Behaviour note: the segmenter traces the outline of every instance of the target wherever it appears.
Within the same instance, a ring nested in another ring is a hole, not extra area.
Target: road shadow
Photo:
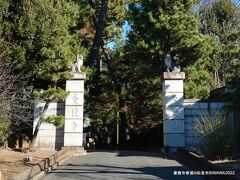
[[[132,151],[96,151],[90,153],[86,156],[79,157],[69,161],[65,164],[50,172],[48,174],[53,177],[49,179],[59,178],[82,179],[167,179],[171,180],[180,179],[205,179],[195,175],[184,175],[187,173],[190,174],[191,170],[186,166],[177,160],[176,153],[169,153],[167,154],[150,152]],[[131,166],[131,163],[126,162],[126,165],[124,162],[129,160],[130,162],[132,156],[136,156],[136,159],[143,157],[148,157],[142,159],[151,161],[153,159],[157,160],[158,164],[152,164],[148,166],[147,163],[144,166],[144,162],[139,163],[136,165]],[[99,160],[107,157],[100,153],[112,154],[112,158],[116,157],[122,163],[103,163],[93,159],[100,156]],[[175,163],[169,163],[165,160],[173,160],[178,162]],[[92,160],[85,160],[92,156]],[[160,163],[160,159],[164,159],[162,163]],[[182,173],[185,173],[183,176]],[[181,175],[177,174],[181,173]]]
[[[180,166],[162,167],[161,166],[157,167],[145,167],[137,168],[131,167],[133,168],[117,166],[95,165],[91,164],[77,165],[71,165],[69,164],[64,166],[60,169],[55,170],[48,173],[51,174],[59,175],[62,177],[69,177],[70,172],[75,177],[79,177],[80,179],[85,177],[90,179],[99,177],[101,180],[101,177],[107,176],[108,178],[112,176],[113,177],[118,177],[119,174],[122,180],[122,178],[129,179],[167,179],[171,180],[178,179],[201,179],[195,175],[185,175],[185,173],[190,174],[191,171],[188,169]],[[184,174],[183,176],[182,174],[183,172]],[[73,178],[72,175],[71,178]]]

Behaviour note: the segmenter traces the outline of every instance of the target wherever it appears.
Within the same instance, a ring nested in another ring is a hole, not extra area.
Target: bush
[[[234,134],[234,130],[231,126],[231,120],[229,117],[230,112],[229,109],[225,109],[221,110],[217,110],[216,114],[207,113],[207,115],[201,117],[196,119],[196,123],[195,127],[196,131],[199,136],[203,137],[203,142],[201,148],[200,148],[202,153],[209,159],[220,159],[231,158],[235,152],[236,146]]]
[[[0,116],[0,145],[6,145],[6,141],[10,135],[16,133],[20,133],[24,129],[31,127],[32,123],[33,115],[33,102],[32,98],[29,94],[27,88],[25,88],[26,80],[27,82],[27,77],[23,77],[22,75],[15,75],[13,70],[14,64],[10,66],[2,63],[1,58],[0,60]]]
[[[16,82],[16,78],[15,76],[11,74],[10,69],[0,64],[0,83],[1,81],[0,88],[0,143],[1,143],[7,139],[9,132],[8,132],[10,125],[10,116],[9,118],[11,100],[13,99],[15,95],[14,86],[14,82]]]
[[[10,125],[10,121],[2,117],[0,117],[0,143],[4,142],[7,138],[8,136],[8,132]]]

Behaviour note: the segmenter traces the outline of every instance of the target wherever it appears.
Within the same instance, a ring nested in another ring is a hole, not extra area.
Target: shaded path
[[[175,160],[175,156],[173,155],[167,157],[165,156],[161,156],[157,153],[153,153],[130,151],[118,151],[114,152],[97,152],[89,153],[85,156],[74,157],[68,161],[63,165],[59,167],[42,178],[42,180],[57,180],[74,179],[89,180],[96,179],[105,180],[107,179],[112,180],[135,179],[137,180],[142,179],[190,179],[203,179],[199,176],[178,176],[174,175],[174,171],[185,171],[190,169],[182,165]]]

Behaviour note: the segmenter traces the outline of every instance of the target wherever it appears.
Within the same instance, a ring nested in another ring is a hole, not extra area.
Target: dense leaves
[[[14,63],[14,74],[24,74],[30,76],[25,86],[26,90],[36,99],[47,102],[43,110],[43,114],[51,101],[64,101],[68,93],[65,90],[65,81],[72,77],[70,70],[77,54],[83,54],[85,61],[82,70],[87,73],[85,100],[85,117],[90,119],[93,132],[103,144],[116,144],[118,123],[120,127],[120,144],[133,143],[142,126],[146,124],[151,124],[150,128],[161,127],[162,117],[162,75],[165,70],[164,60],[165,54],[170,54],[174,62],[180,65],[182,70],[186,72],[185,88],[185,98],[207,98],[211,90],[234,80],[239,71],[239,7],[232,1],[223,0],[213,1],[181,0],[177,1],[161,0],[125,0],[119,1],[97,0],[93,1],[65,0],[1,0],[0,5],[0,60],[6,65]],[[63,117],[52,116],[40,120],[52,123],[59,126],[63,124]],[[237,85],[232,83],[233,88]]]
[[[213,37],[216,44],[208,62],[212,72],[214,72],[215,80],[215,87],[220,87],[225,85],[225,83],[232,79],[235,75],[239,73],[239,55],[240,49],[239,45],[240,37],[240,11],[238,6],[233,1],[225,0],[215,1],[211,2],[203,8],[200,12],[201,27],[200,30],[203,34],[207,34]]]
[[[75,3],[71,1],[66,1],[62,0],[58,1],[53,0],[35,1],[24,0],[18,1],[13,0],[11,1],[3,1],[1,2],[4,9],[1,8],[1,13],[2,15],[0,19],[3,22],[0,29],[2,33],[2,38],[4,43],[1,47],[5,44],[5,49],[8,53],[8,57],[4,59],[5,63],[16,62],[15,74],[21,72],[21,73],[30,75],[26,88],[32,89],[32,93],[38,100],[47,102],[43,110],[43,114],[50,102],[55,101],[64,101],[67,95],[65,91],[65,80],[71,78],[70,70],[72,63],[75,61],[77,53],[86,55],[87,51],[85,47],[81,44],[83,40],[81,36],[80,32],[71,32],[72,29],[77,26],[81,11],[79,6]],[[42,118],[39,122],[39,126],[43,120],[59,125],[63,123],[63,117],[49,117],[51,120]],[[34,136],[36,136],[38,127],[37,127]]]

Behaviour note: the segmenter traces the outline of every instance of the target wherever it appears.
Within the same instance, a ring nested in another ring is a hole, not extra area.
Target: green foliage
[[[239,22],[240,16],[239,9],[234,2],[226,0],[221,0],[219,1],[211,1],[201,8],[199,15],[200,23],[201,21],[200,31],[202,34],[210,36],[208,43],[206,46],[209,51],[197,64],[201,64],[200,66],[195,63],[190,67],[185,69],[187,78],[185,86],[185,96],[188,98],[205,98],[209,96],[209,92],[214,89],[224,86],[226,82],[229,82],[235,75],[239,73],[239,64],[238,62],[240,49],[238,44],[239,38]]]
[[[9,5],[9,2],[5,0],[2,0],[0,3],[0,36],[0,42],[1,40],[0,47],[0,60],[3,62],[8,62],[10,58],[9,54],[10,52],[10,48],[9,44],[5,39],[5,35],[9,34],[10,24],[3,19],[7,18],[9,15],[8,9]]]
[[[132,124],[149,120],[154,121],[160,121],[162,116],[162,92],[161,81],[162,73],[165,65],[163,60],[166,53],[171,53],[174,61],[180,63],[184,67],[204,57],[207,57],[209,49],[211,45],[210,38],[200,35],[198,31],[200,24],[196,15],[191,11],[194,1],[177,1],[173,2],[165,1],[144,1],[129,2],[127,10],[122,5],[117,8],[121,12],[123,16],[114,16],[109,20],[109,16],[112,11],[108,11],[108,15],[103,41],[115,40],[117,46],[109,53],[105,54],[104,50],[100,51],[100,61],[96,68],[90,87],[87,110],[94,126],[97,129],[106,129],[106,124],[116,123],[116,115],[119,111],[121,120],[120,122],[121,134],[125,134],[126,128]],[[127,40],[119,40],[119,35],[113,35],[124,21],[126,19],[130,24],[131,28]],[[118,3],[112,2],[112,4],[121,5]],[[95,1],[97,5],[100,1]],[[102,68],[100,70],[100,64],[102,64]],[[196,82],[193,82],[197,84],[197,80],[192,80]],[[111,10],[111,3],[109,7]]]
[[[126,96],[126,104],[129,110],[128,115],[130,118],[128,119],[128,123],[131,124],[137,123],[139,121],[147,121],[145,120],[160,121],[162,113],[161,109],[162,105],[161,84],[161,80],[159,78],[147,77],[136,77],[134,78],[129,78],[129,88],[127,89]]]
[[[94,84],[98,87],[98,91],[90,92],[87,97],[86,102],[87,100],[86,109],[86,114],[91,120],[91,125],[93,128],[93,133],[98,136],[102,139],[113,136],[113,134],[115,130],[114,125],[116,125],[116,114],[118,111],[118,96],[114,90],[114,87],[111,81],[111,77],[109,75],[106,71],[102,71],[101,74],[99,81],[98,79],[98,84]],[[92,83],[91,86],[93,85]]]
[[[132,45],[137,47],[133,49],[138,49],[138,51],[144,52],[146,55],[149,62],[152,58],[156,61],[162,61],[162,64],[164,64],[164,55],[170,53],[174,61],[178,63],[183,67],[194,62],[203,56],[207,51],[206,44],[206,40],[203,36],[198,33],[199,25],[200,25],[196,15],[191,10],[196,1],[170,1],[172,2],[166,0],[160,1],[155,0],[151,1],[146,1],[144,0],[140,3],[134,4],[130,4],[130,11],[129,20],[131,24],[132,30],[129,35],[130,41]],[[137,57],[141,59],[141,56]]]
[[[34,95],[39,99],[44,100],[44,102],[49,102],[54,101],[59,102],[63,102],[66,98],[69,93],[62,89],[58,87],[53,87],[55,88],[49,88],[46,90],[42,92],[40,92],[34,91]]]
[[[229,81],[227,85],[228,91],[229,92],[225,92],[222,96],[222,99],[229,104],[234,106],[235,108],[239,109],[240,105],[240,99],[235,97],[239,97],[240,95],[240,79],[239,75],[236,75],[230,82]]]
[[[132,113],[130,122],[135,122],[139,120],[144,120],[148,119],[155,120],[161,120],[162,102],[162,93],[161,80],[162,75],[165,70],[164,57],[169,52],[176,63],[180,63],[181,68],[186,67],[186,71],[191,72],[190,76],[187,75],[186,84],[186,97],[207,97],[208,95],[210,85],[205,82],[208,78],[208,73],[203,70],[201,71],[202,77],[195,77],[196,73],[194,72],[197,67],[189,67],[188,66],[207,57],[211,48],[211,37],[201,35],[198,31],[200,24],[196,14],[192,11],[192,7],[195,5],[195,1],[155,1],[157,0],[147,1],[144,0],[129,4],[128,20],[131,26],[131,29],[127,38],[129,38],[123,46],[122,51],[124,60],[122,62],[124,71],[123,74],[127,77],[122,81],[127,84],[126,103]],[[208,84],[203,88],[196,91],[199,87]]]
[[[13,0],[6,4],[5,18],[1,19],[6,25],[4,28],[9,27],[8,34],[3,34],[7,42],[11,43],[11,51],[10,56],[12,60],[17,60],[16,66],[17,68],[16,72],[19,72],[32,75],[29,79],[28,86],[32,86],[34,88],[42,89],[42,93],[34,91],[33,95],[41,101],[49,102],[54,101],[64,101],[68,93],[64,90],[66,79],[70,79],[72,75],[70,72],[71,66],[76,59],[76,55],[79,54],[86,56],[88,50],[82,45],[83,41],[83,38],[79,31],[72,31],[79,24],[78,20],[81,19],[81,7],[72,1],[68,1],[62,0],[58,1],[52,0],[40,0],[30,1],[26,0],[16,1]],[[45,119],[49,122],[61,125],[60,121],[61,117],[55,118]],[[56,119],[56,122],[52,121]]]
[[[160,121],[162,116],[162,74],[165,70],[164,55],[170,53],[174,61],[179,64],[186,73],[185,87],[185,98],[207,98],[212,89],[223,85],[233,79],[239,72],[239,8],[230,1],[225,0],[213,1],[198,12],[192,11],[198,0],[178,1],[160,0],[135,0],[107,1],[106,23],[104,25],[103,37],[100,41],[99,57],[95,67],[89,67],[88,54],[96,32],[97,22],[101,8],[101,0],[90,1],[68,0],[36,0],[32,1],[26,0],[1,0],[0,5],[0,57],[7,65],[14,61],[16,67],[14,73],[31,74],[25,89],[43,89],[39,92],[34,90],[32,95],[42,101],[63,101],[68,94],[65,90],[65,80],[71,78],[70,67],[76,58],[76,54],[82,54],[87,60],[81,70],[87,73],[86,91],[86,115],[91,119],[91,123],[98,133],[105,132],[106,136],[114,134],[116,123],[116,115],[120,113],[122,133],[126,131],[127,126],[146,121]],[[62,125],[62,117],[55,116],[41,119],[57,125]],[[122,40],[123,26],[126,22],[131,26],[127,39]],[[110,41],[115,43],[114,50],[110,51],[106,46]],[[231,83],[232,87],[238,89],[238,81]],[[237,90],[232,98],[239,103],[234,96],[239,95]]]
[[[91,101],[89,102],[93,102],[90,104],[91,108],[91,113],[90,117],[93,119],[92,123],[94,123],[96,121],[101,121],[98,123],[102,124],[104,120],[107,124],[108,123],[114,120],[117,110],[117,104],[118,98],[116,94],[113,90],[114,87],[113,86],[111,80],[108,76],[108,75],[102,72],[101,78],[99,83],[101,84],[101,92],[96,96],[92,95],[91,97]]]
[[[8,138],[9,134],[8,130],[9,132],[10,122],[11,121],[2,118],[1,116],[0,118],[0,123],[1,121],[0,126],[0,143],[1,143]]]
[[[86,49],[81,46],[82,39],[80,33],[72,33],[70,30],[76,26],[79,15],[80,17],[79,10],[80,7],[71,1],[68,2],[63,0],[59,1],[39,1],[29,2],[24,0],[19,3],[12,2],[9,10],[12,15],[9,20],[12,24],[12,38],[14,38],[14,46],[12,56],[18,60],[18,68],[23,71],[29,71],[36,75],[37,81],[34,82],[36,86],[40,79],[53,86],[51,83],[55,84],[65,80],[71,77],[69,71],[71,65],[75,59],[76,53],[86,54]],[[14,11],[11,9],[14,8]]]
[[[104,27],[102,39],[97,39],[97,43],[92,45],[96,50],[96,44],[101,44],[99,52],[98,58],[96,58],[96,54],[92,53],[89,55],[89,63],[87,60],[86,64],[92,67],[90,63],[93,59],[98,59],[98,62],[94,62],[95,66],[92,70],[92,73],[86,86],[89,90],[86,94],[86,112],[85,114],[91,118],[91,123],[94,128],[94,131],[100,136],[104,135],[103,139],[113,135],[115,124],[116,126],[116,115],[118,111],[123,112],[123,110],[119,99],[123,99],[122,89],[124,89],[121,79],[121,71],[118,71],[122,68],[121,62],[116,62],[120,59],[117,57],[116,61],[106,47],[108,42],[116,42],[121,38],[122,34],[122,27],[125,22],[126,11],[126,7],[128,0],[121,1],[107,1],[106,21],[103,25]],[[103,19],[99,19],[102,8],[102,1],[90,1],[92,11],[89,11],[89,18],[87,26],[90,29],[96,30],[96,28],[100,25],[96,22]],[[94,36],[94,43],[97,33],[97,31]],[[93,54],[95,56],[90,56]]]
[[[214,38],[215,44],[214,49],[211,54],[208,63],[214,73],[215,79],[215,87],[219,87],[224,86],[226,82],[230,81],[235,75],[239,73],[239,56],[240,48],[239,44],[240,38],[240,25],[239,27],[240,19],[240,10],[238,6],[233,1],[225,0],[220,0],[218,1],[213,1],[204,7],[200,12],[199,17],[201,21],[201,26],[200,30],[203,34],[210,35]]]
[[[206,63],[202,63],[209,61],[209,54],[213,52],[214,42],[210,36],[204,36],[199,33],[200,22],[196,13],[191,10],[197,1],[144,1],[144,0],[137,3],[129,5],[129,15],[128,19],[132,29],[129,34],[129,40],[126,44],[126,57],[131,64],[131,68],[135,66],[140,69],[136,74],[137,75],[142,73],[149,78],[149,76],[162,77],[162,73],[165,71],[164,56],[168,53],[170,53],[174,62],[179,63],[183,71],[187,71],[185,83],[185,93],[186,98],[204,98],[208,97],[209,93],[212,88],[210,71]]]
[[[63,116],[50,116],[46,118],[42,117],[41,116],[41,120],[45,122],[54,124],[56,127],[62,127],[64,125],[64,121],[65,117]]]
[[[229,116],[229,109],[224,109],[226,110],[218,110],[215,115],[209,113],[204,116],[199,117],[201,118],[196,118],[196,123],[195,127],[196,133],[202,137],[203,137],[203,144],[201,148],[203,154],[207,156],[208,158],[216,160],[217,159],[222,158],[220,159],[231,158],[233,155],[234,151],[236,148],[236,144],[234,135],[234,131],[232,128],[231,124],[231,120]]]
[[[184,90],[185,94],[184,93],[185,98],[189,99],[193,98],[198,99],[207,99],[210,94],[210,90],[213,89],[213,82],[214,80],[211,74],[211,72],[207,71],[207,70],[204,64],[200,65],[199,63],[188,67],[184,69],[184,71],[186,74],[186,78],[184,86]]]

